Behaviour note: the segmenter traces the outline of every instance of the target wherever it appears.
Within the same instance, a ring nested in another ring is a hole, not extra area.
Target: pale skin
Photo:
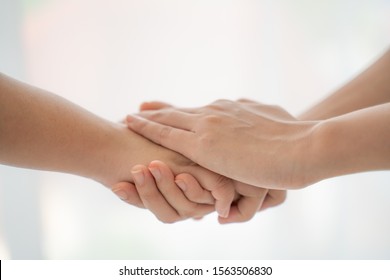
[[[159,166],[160,169],[166,169],[161,173],[165,176],[154,176],[153,172],[149,172],[147,176],[151,180],[145,180],[141,187],[135,179],[135,184],[139,193],[146,189],[150,190],[155,195],[149,195],[146,199],[144,196],[144,205],[148,205],[147,208],[151,207],[151,211],[155,213],[154,209],[159,208],[166,208],[165,212],[173,214],[170,216],[166,216],[165,219],[174,220],[180,220],[175,213],[179,209],[185,212],[188,211],[192,212],[194,210],[188,207],[192,205],[186,202],[186,206],[180,205],[177,195],[181,193],[178,189],[179,187],[186,197],[193,201],[204,191],[201,186],[194,177],[189,174],[179,174],[174,182],[173,177],[168,168],[164,167],[163,162],[152,162],[149,167],[138,165],[137,168],[142,168],[144,173],[147,174],[151,166],[155,167]],[[246,189],[238,187],[236,190],[236,199],[243,196],[241,200],[235,200],[231,210],[230,217],[226,218],[219,217],[219,222],[223,224],[237,221],[241,222],[249,220],[255,215],[257,211],[261,211],[278,205],[284,202],[286,198],[286,192],[283,190],[271,190],[260,187],[260,193],[253,189]],[[160,102],[143,103],[140,107],[141,111],[149,110],[153,110],[170,107],[168,104]],[[129,192],[133,189],[130,184],[123,182],[116,185],[113,189],[118,190],[123,193]],[[162,194],[166,200],[160,199]],[[182,182],[186,187],[182,188]],[[258,205],[258,207],[252,207],[252,205]]]
[[[304,187],[327,178],[359,172],[390,169],[390,93],[390,51],[388,51],[369,68],[345,86],[297,118],[291,115],[280,107],[261,104],[250,100],[241,100],[234,102],[226,100],[220,100],[204,107],[198,108],[182,109],[170,107],[155,111],[147,111],[127,118],[129,128],[155,142],[180,153],[202,166],[222,175],[256,186],[274,189],[295,189]]]
[[[221,222],[238,222],[250,219],[255,209],[259,209],[267,195],[267,190],[258,188],[238,182],[204,169],[177,153],[157,145],[127,129],[125,125],[105,120],[56,95],[13,79],[0,73],[0,163],[19,167],[70,173],[93,179],[110,188],[126,201],[138,207],[147,207],[163,222],[172,222],[191,217],[201,217],[215,210],[219,213]],[[186,183],[193,185],[196,177],[196,189],[182,192],[177,188],[164,188],[167,184],[162,183],[159,189],[149,187],[152,172],[155,178],[168,178],[171,183],[176,181],[183,187]],[[173,208],[165,197],[174,197]],[[127,187],[125,193],[120,188],[122,183]],[[237,201],[230,212],[232,201]],[[142,166],[149,165],[149,169],[145,170]],[[137,186],[132,185],[135,179]]]

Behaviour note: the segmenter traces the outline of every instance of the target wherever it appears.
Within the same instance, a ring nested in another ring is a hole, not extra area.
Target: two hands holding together
[[[260,156],[255,139],[247,138],[251,133],[255,133],[253,125],[257,122],[256,114],[261,118],[262,114],[266,115],[270,106],[263,105],[247,100],[240,100],[236,102],[221,99],[206,107],[193,109],[179,109],[160,102],[145,103],[141,105],[141,114],[128,116],[126,120],[128,128],[159,145],[174,151],[184,156],[189,160],[189,164],[196,168],[202,168],[203,176],[186,173],[182,173],[175,176],[167,165],[161,161],[152,161],[148,166],[136,165],[132,170],[134,184],[123,182],[115,185],[112,190],[131,204],[143,205],[148,208],[161,220],[165,222],[172,222],[190,217],[199,218],[214,210],[218,212],[220,223],[242,222],[251,219],[257,211],[280,204],[285,200],[287,184],[278,187],[274,181],[271,188],[267,188],[266,178],[257,171],[265,168],[267,164],[259,165],[260,161],[251,160]],[[272,118],[285,114],[293,119],[289,114],[278,108],[268,116]],[[250,111],[246,111],[247,107],[258,112],[254,115]],[[264,175],[274,167],[267,166]],[[231,138],[232,132],[238,137]],[[282,174],[275,174],[276,179]],[[138,197],[133,193],[139,193]],[[140,201],[135,202],[134,198]]]
[[[158,102],[144,103],[139,114],[128,116],[126,120],[128,128],[159,145],[175,151],[201,166],[221,176],[219,184],[212,187],[198,183],[196,179],[188,174],[181,174],[175,177],[162,162],[153,162],[148,166],[137,166],[132,170],[138,175],[139,171],[148,179],[140,184],[135,175],[134,179],[137,191],[141,194],[143,186],[151,190],[156,190],[154,195],[162,195],[178,215],[168,215],[160,219],[164,221],[178,220],[189,217],[201,217],[202,204],[214,200],[220,223],[241,222],[251,219],[257,211],[281,204],[286,199],[286,190],[302,188],[327,178],[353,173],[373,170],[390,169],[390,103],[381,103],[318,121],[314,115],[321,111],[319,107],[298,119],[280,107],[261,104],[250,100],[241,99],[237,101],[219,100],[205,107],[180,109]],[[152,196],[140,197],[145,206],[154,211],[147,200]],[[179,194],[184,195],[183,199],[196,204],[180,204]],[[123,190],[135,186],[118,184]],[[162,171],[155,176],[158,164]],[[158,209],[154,213],[159,217],[160,213]],[[366,134],[369,126],[371,134]],[[182,192],[173,189],[181,188]],[[162,179],[161,174],[167,175]],[[209,201],[208,194],[212,196]]]
[[[0,163],[20,167],[71,173],[93,179],[112,189],[114,193],[129,204],[149,209],[159,220],[169,223],[189,218],[200,218],[216,210],[221,223],[243,222],[251,219],[257,211],[281,204],[285,199],[287,190],[303,188],[324,179],[359,172],[390,169],[390,51],[388,51],[361,74],[298,117],[293,116],[280,107],[267,105],[246,99],[236,101],[220,100],[201,108],[176,108],[162,102],[151,102],[142,104],[140,113],[127,116],[125,123],[116,123],[103,119],[80,107],[56,95],[20,82],[0,73]]]

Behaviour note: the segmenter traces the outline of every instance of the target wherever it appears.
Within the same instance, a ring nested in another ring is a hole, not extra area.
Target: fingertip
[[[168,166],[165,163],[159,160],[154,160],[150,162],[148,166],[148,168],[158,168]]]
[[[148,110],[148,109],[150,106],[150,102],[146,101],[144,102],[142,102],[139,107],[139,111],[141,111]]]
[[[218,223],[222,225],[229,224],[227,223],[231,223],[227,218],[226,216],[226,218],[219,216],[218,217]]]
[[[126,201],[129,197],[127,190],[127,189],[131,184],[127,182],[120,182],[116,184],[111,188],[111,189],[114,194],[116,195],[122,200]]]
[[[126,116],[126,122],[129,127],[138,122],[135,121],[140,121],[145,120],[145,119],[138,115],[134,114],[130,114]]]
[[[137,165],[132,168],[131,173],[134,181],[136,185],[137,186],[141,186],[144,184],[145,180],[145,172],[147,169],[145,166],[141,165]]]
[[[151,172],[156,181],[160,181],[160,179],[174,180],[174,176],[171,170],[168,165],[163,162],[159,160],[155,160],[151,162],[150,162],[148,166],[149,171]]]
[[[129,124],[132,122],[133,118],[133,116],[131,115],[127,115],[125,119],[125,121],[128,125]]]
[[[186,173],[180,173],[182,174],[178,174],[175,178],[175,182],[176,184],[182,191],[187,198],[188,199],[193,202],[204,204],[214,205],[215,203],[215,199],[211,193],[207,190],[202,187],[194,176],[190,174]]]
[[[217,204],[219,204],[217,200],[216,207],[216,212],[218,213],[219,217],[223,218],[227,218],[229,216],[230,208],[230,204],[228,207],[224,206],[220,206]]]
[[[217,211],[219,217],[222,218],[227,218],[229,214],[230,213],[223,210],[221,211]]]
[[[144,208],[144,206],[141,200],[134,184],[127,182],[122,182],[115,184],[111,189],[112,192],[123,201],[127,203],[137,207]]]
[[[187,184],[182,180],[175,180],[176,185],[184,192],[186,192],[188,188]]]
[[[151,101],[149,102],[144,102],[139,106],[140,111],[151,110],[156,110],[168,107],[172,107],[172,106],[166,103],[157,101]]]

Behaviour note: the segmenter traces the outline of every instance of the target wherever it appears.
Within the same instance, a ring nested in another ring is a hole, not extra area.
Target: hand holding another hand
[[[131,200],[127,200],[128,203],[139,206],[149,208],[162,222],[173,222],[191,217],[196,218],[210,213],[210,206],[214,200],[217,202],[216,209],[219,214],[219,223],[243,222],[251,219],[257,211],[280,204],[285,200],[286,192],[277,190],[269,190],[262,188],[256,187],[220,176],[218,186],[211,186],[203,180],[201,184],[190,174],[180,174],[175,177],[167,165],[159,161],[154,161],[148,167],[139,165],[133,169],[136,175],[142,173],[143,179],[141,180],[134,179],[136,186],[129,183],[119,183],[113,189],[114,192],[121,193],[127,192]],[[152,110],[172,107],[168,104],[157,102],[142,104],[141,110]],[[229,212],[227,203],[229,200],[232,204]],[[232,186],[234,189],[234,194],[232,197]]]
[[[148,167],[139,165],[133,168],[133,173],[137,173],[142,172],[144,177],[143,183],[136,179],[134,184],[126,182],[122,182],[117,184],[112,187],[112,191],[123,200],[128,203],[135,206],[148,209],[161,221],[165,223],[171,223],[191,218],[197,219],[215,211],[215,201],[210,192],[205,190],[192,175],[184,173],[180,174],[175,177],[167,165],[159,161],[153,161]],[[268,190],[242,184],[238,184],[236,192],[235,199],[227,217],[219,217],[219,222],[223,224],[227,223],[242,222],[250,220],[257,211],[263,210],[280,204],[285,200],[286,192],[278,190]],[[159,169],[161,175],[155,176],[156,172],[150,172],[154,169]]]
[[[299,121],[280,107],[266,105],[247,100],[240,100],[236,102],[225,100],[219,100],[207,106],[198,108],[184,109],[169,107],[162,103],[151,103],[143,105],[143,109],[155,109],[161,104],[162,109],[156,110],[146,110],[136,115],[128,116],[127,121],[130,129],[164,147],[174,150],[207,169],[235,180],[259,187],[266,186],[271,189],[288,189],[304,187],[316,179],[310,177],[313,172],[307,172],[309,167],[306,159],[311,142],[310,137],[316,124],[316,121]]]

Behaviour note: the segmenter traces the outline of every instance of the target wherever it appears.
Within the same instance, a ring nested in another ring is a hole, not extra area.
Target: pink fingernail
[[[161,178],[161,173],[159,169],[157,168],[151,167],[153,168],[149,168],[149,169],[156,181],[159,181]]]
[[[229,214],[229,208],[227,209],[223,209],[225,210],[220,211],[220,213],[218,213],[220,217],[225,218],[227,218]]]
[[[142,170],[140,169],[138,170],[133,170],[131,171],[133,178],[135,182],[138,186],[143,185],[144,181],[144,175]]]
[[[133,118],[131,115],[127,115],[126,118],[126,122],[128,123],[132,122]]]
[[[179,180],[175,181],[175,182],[182,191],[185,192],[187,190],[187,186],[184,181],[180,180]]]
[[[121,190],[117,191],[114,191],[115,195],[116,195],[122,200],[126,201],[128,198],[128,196],[126,192]]]

